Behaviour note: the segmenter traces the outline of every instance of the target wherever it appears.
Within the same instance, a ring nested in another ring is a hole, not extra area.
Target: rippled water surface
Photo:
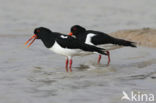
[[[52,53],[46,49],[40,41],[37,41],[28,49],[23,46],[23,42],[29,37],[23,36],[14,36],[12,37],[1,37],[0,39],[1,43],[0,52],[1,59],[0,60],[1,65],[0,66],[0,99],[1,103],[28,103],[26,102],[35,103],[57,103],[61,102],[65,103],[72,102],[77,103],[81,102],[88,103],[99,103],[103,102],[114,103],[121,103],[122,90],[129,91],[137,91],[155,93],[156,87],[156,60],[155,56],[156,49],[139,47],[137,48],[124,48],[117,50],[111,52],[111,58],[112,60],[110,66],[106,65],[107,59],[104,55],[100,65],[96,64],[97,55],[95,55],[84,57],[75,57],[73,65],[73,73],[66,73],[64,67],[65,58]]]
[[[30,48],[25,48],[24,43],[33,33],[33,29],[37,26],[45,26],[54,30],[67,33],[71,25],[76,24],[81,24],[91,29],[102,30],[106,32],[112,32],[119,29],[125,29],[146,27],[155,27],[156,18],[155,9],[155,0],[117,0],[119,1],[111,0],[98,0],[94,1],[86,0],[46,0],[48,1],[40,0],[14,0],[14,3],[10,0],[1,0],[0,9],[1,22],[0,25],[0,77],[0,103],[121,103],[122,91],[126,91],[129,93],[132,91],[139,91],[142,93],[152,93],[156,95],[156,49],[152,48],[139,47],[137,48],[122,48],[118,50],[111,51],[111,62],[110,67],[106,65],[107,61],[107,57],[103,56],[100,66],[96,64],[97,55],[92,55],[84,57],[74,57],[73,69],[73,73],[66,73],[64,68],[65,58],[48,51],[43,45],[41,41],[37,40],[35,42]]]

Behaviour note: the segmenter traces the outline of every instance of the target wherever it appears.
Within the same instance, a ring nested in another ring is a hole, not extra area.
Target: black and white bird
[[[107,52],[108,60],[108,66],[110,62],[110,55],[109,50],[112,50],[123,47],[124,46],[136,47],[135,43],[133,42],[121,39],[112,37],[113,36],[109,36],[108,34],[98,31],[91,30],[87,30],[83,27],[79,25],[75,25],[71,27],[71,32],[68,34],[71,36],[73,35],[74,36],[79,40],[87,44],[88,44],[100,47],[100,48],[104,48],[108,51],[105,52]],[[99,54],[98,63],[99,65],[101,58],[101,54]]]
[[[71,36],[70,36],[55,32],[53,32],[50,30],[44,27],[39,27],[34,30],[34,35],[24,44],[27,45],[29,41],[31,43],[26,47],[29,47],[35,40],[36,39],[41,39],[41,40],[48,49],[58,54],[63,55],[67,57],[66,62],[66,66],[65,66],[67,73],[68,71],[68,58],[69,60],[69,69],[71,73],[72,71],[72,67],[71,69],[72,63],[72,57],[75,56],[79,56],[86,55],[94,53],[98,53],[101,54],[106,55],[105,49],[103,49],[98,47],[83,43],[76,39]]]

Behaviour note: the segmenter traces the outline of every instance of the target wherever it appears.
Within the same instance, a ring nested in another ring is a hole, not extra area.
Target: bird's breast
[[[49,49],[54,52],[61,55],[68,56],[75,56],[80,54],[81,50],[79,49],[63,48],[62,46],[61,46],[55,41],[54,45],[50,48]]]

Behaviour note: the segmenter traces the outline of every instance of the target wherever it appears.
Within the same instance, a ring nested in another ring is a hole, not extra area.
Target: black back
[[[87,37],[87,35],[91,33],[91,34],[95,34],[96,35],[92,37],[91,40],[92,44],[96,45],[107,44],[114,44],[118,45],[127,46],[136,47],[135,43],[133,42],[121,39],[115,38],[105,33],[98,31],[91,30],[87,30],[81,26],[79,25],[74,25],[73,27],[72,25],[71,31],[73,34],[74,35],[75,35],[77,39],[83,42],[85,42]]]
[[[96,35],[91,39],[91,42],[95,45],[107,44],[112,43],[110,44],[115,44],[116,38],[112,37],[105,33],[97,31],[89,30],[87,30],[86,33],[87,36],[88,34],[92,33]]]
[[[94,51],[102,54],[106,54],[105,53],[104,49],[93,46],[92,45],[88,45],[83,42],[81,42],[77,39],[67,35],[56,32],[52,32],[52,31],[46,28],[43,27],[37,28],[34,30],[34,32],[37,36],[37,39],[41,39],[45,46],[48,48],[52,47],[56,41],[61,47],[65,48],[74,49],[81,49],[85,51],[87,51],[94,52]]]

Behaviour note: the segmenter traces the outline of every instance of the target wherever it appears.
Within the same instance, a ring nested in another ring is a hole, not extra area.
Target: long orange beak
[[[25,44],[24,45],[27,45],[29,41],[31,41],[30,44],[27,46],[27,48],[30,46],[31,46],[32,43],[35,41],[35,39],[37,39],[37,35],[35,34],[29,40],[25,42]],[[33,39],[33,40],[32,39]],[[32,41],[31,41],[32,40]]]
[[[71,31],[68,35],[72,36],[73,34]]]

